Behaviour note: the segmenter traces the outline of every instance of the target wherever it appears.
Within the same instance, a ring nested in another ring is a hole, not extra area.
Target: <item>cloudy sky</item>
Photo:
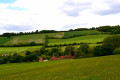
[[[9,32],[32,31],[37,29],[40,30],[46,29],[51,30],[49,29],[58,30],[65,30],[73,28],[87,27],[88,28],[92,27],[96,27],[104,25],[119,25],[120,23],[120,0],[0,0],[0,34],[4,32]]]

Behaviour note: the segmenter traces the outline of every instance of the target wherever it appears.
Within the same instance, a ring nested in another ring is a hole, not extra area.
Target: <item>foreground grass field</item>
[[[79,59],[67,60],[51,61],[45,62],[39,63],[41,62],[28,63],[10,64],[8,64],[0,65],[0,80],[120,80],[120,63],[119,65],[120,59],[120,55],[114,55],[110,56],[106,56],[100,57],[89,58]]]

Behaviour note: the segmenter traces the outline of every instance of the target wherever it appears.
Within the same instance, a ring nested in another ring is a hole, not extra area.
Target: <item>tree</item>
[[[103,44],[110,44],[108,43],[112,44],[116,47],[120,47],[120,35],[112,35],[114,36],[110,36],[106,37],[103,41]]]
[[[48,46],[48,42],[49,36],[47,34],[45,37],[45,41],[44,46],[47,47]]]
[[[103,56],[104,55],[103,52],[102,46],[99,45],[95,47],[93,52],[95,56]]]
[[[104,43],[102,46],[104,56],[105,55],[111,55],[113,51],[115,48],[114,44],[110,43]]]
[[[66,55],[70,55],[74,56],[75,51],[75,47],[74,47],[70,45],[71,46],[67,46],[65,49],[64,54]]]
[[[86,43],[84,43],[80,45],[79,49],[86,54],[88,53],[88,51],[89,45]]]
[[[36,43],[35,42],[31,42],[30,45],[31,46],[36,46]]]
[[[26,51],[25,55],[28,55],[32,54],[30,51]]]

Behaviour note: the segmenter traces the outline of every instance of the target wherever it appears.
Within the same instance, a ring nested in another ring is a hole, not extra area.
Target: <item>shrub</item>
[[[107,44],[110,43],[114,45],[115,47],[119,47],[120,45],[120,35],[112,35],[114,36],[109,36],[104,39],[103,42],[103,43]]]
[[[89,45],[86,43],[82,43],[84,44],[81,44],[79,49],[86,54],[88,53],[88,51]]]
[[[114,54],[120,54],[120,48],[118,48],[114,50],[113,53]]]
[[[114,44],[110,43],[106,43],[102,45],[102,47],[104,55],[111,55],[114,49],[115,49]]]
[[[95,47],[93,51],[93,54],[96,56],[103,56],[104,55],[103,52],[102,46],[99,45]]]
[[[4,63],[4,59],[2,58],[0,58],[0,64],[3,64]]]
[[[36,46],[36,43],[34,42],[32,42],[28,45],[32,46]]]
[[[30,55],[32,53],[30,51],[26,51],[25,55]]]
[[[65,49],[64,54],[67,55],[72,55],[73,56],[75,52],[75,47],[73,46],[67,46]]]

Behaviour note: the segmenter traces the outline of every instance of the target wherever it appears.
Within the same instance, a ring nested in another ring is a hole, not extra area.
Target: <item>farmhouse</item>
[[[49,59],[52,60],[56,60],[69,59],[73,59],[74,56],[70,55],[64,55],[66,56],[55,57],[57,56],[53,56]],[[43,58],[41,56],[39,59],[39,62],[47,61],[49,60],[43,60]]]
[[[54,57],[56,56],[51,57],[50,61],[51,60],[55,60],[68,59],[73,59],[73,56],[71,55],[64,55],[66,56]]]

